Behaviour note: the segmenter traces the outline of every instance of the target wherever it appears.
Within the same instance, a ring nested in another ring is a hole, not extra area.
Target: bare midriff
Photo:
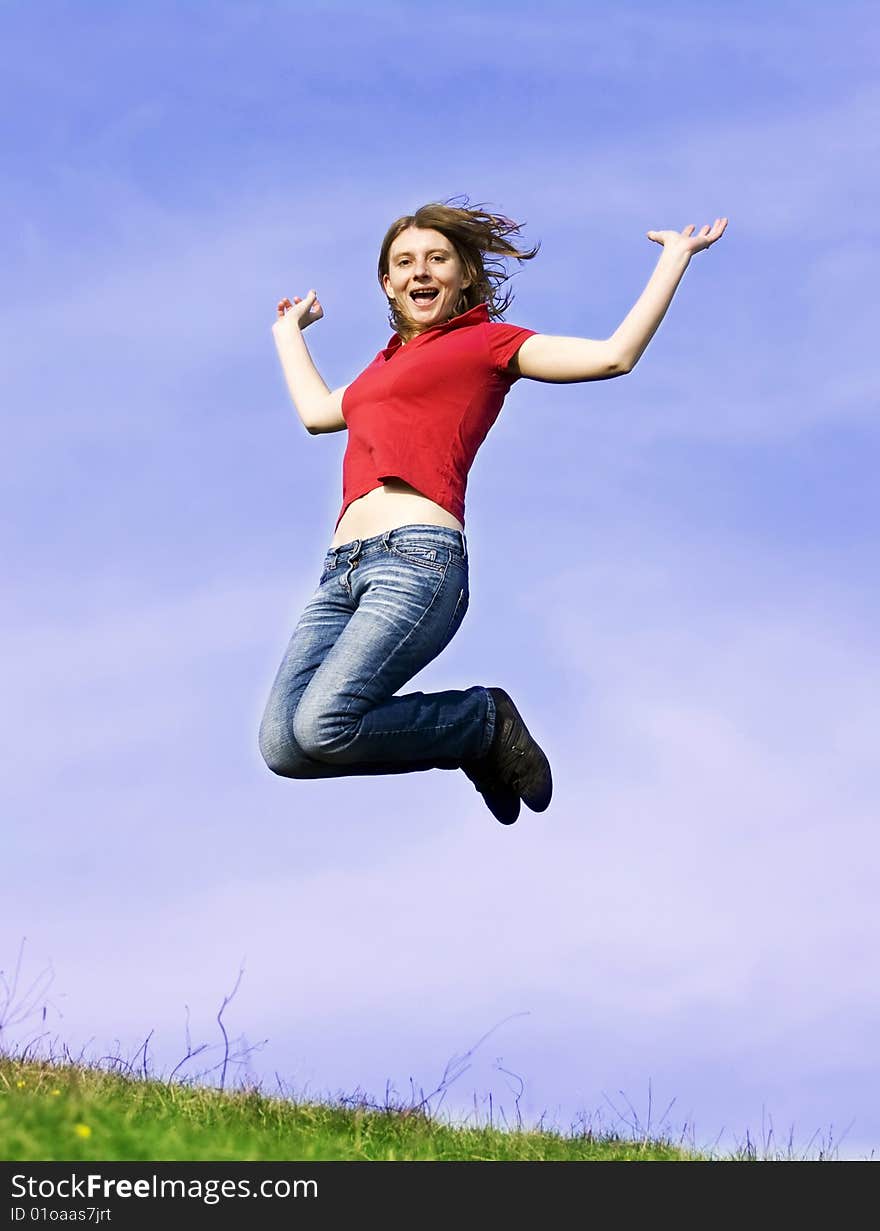
[[[340,521],[330,545],[334,548],[357,539],[362,540],[408,524],[427,524],[463,530],[463,524],[449,512],[399,478],[387,477],[382,484],[351,503]]]

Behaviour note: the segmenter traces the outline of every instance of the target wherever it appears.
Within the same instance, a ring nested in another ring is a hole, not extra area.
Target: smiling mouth
[[[422,306],[427,306],[434,302],[439,297],[439,289],[433,288],[429,291],[418,291],[409,293],[411,300],[416,304]]]

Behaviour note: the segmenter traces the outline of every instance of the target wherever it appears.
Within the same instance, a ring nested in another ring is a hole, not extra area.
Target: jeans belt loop
[[[467,558],[467,549],[465,537],[463,530],[459,530],[461,545],[462,554],[465,559]]]

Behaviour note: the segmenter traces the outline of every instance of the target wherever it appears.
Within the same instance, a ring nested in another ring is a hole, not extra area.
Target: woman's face
[[[454,315],[462,289],[471,283],[464,275],[462,264],[451,241],[438,231],[411,226],[395,238],[389,252],[389,272],[382,277],[385,292],[417,327],[422,329],[444,321]],[[434,295],[413,295],[422,289],[437,291]]]

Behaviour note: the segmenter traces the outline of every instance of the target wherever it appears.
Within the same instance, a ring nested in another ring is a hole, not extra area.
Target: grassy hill
[[[161,1161],[180,1160],[229,1161],[420,1160],[424,1161],[665,1160],[698,1161],[704,1157],[662,1140],[628,1140],[586,1131],[577,1136],[482,1127],[451,1127],[415,1109],[301,1102],[266,1095],[254,1088],[229,1091],[112,1073],[96,1067],[0,1056],[0,1158],[7,1161]]]

